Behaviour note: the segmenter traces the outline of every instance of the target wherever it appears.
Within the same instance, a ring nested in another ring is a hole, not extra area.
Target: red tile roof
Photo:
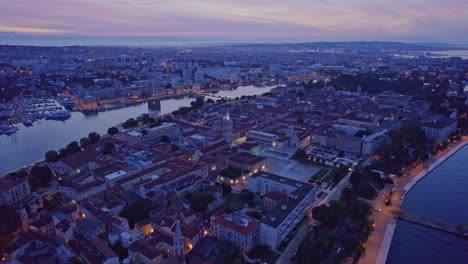
[[[234,231],[248,236],[249,235],[256,229],[260,227],[260,223],[261,222],[256,219],[248,217],[249,216],[240,215],[240,217],[248,219],[250,221],[247,226],[243,226],[235,223],[226,219],[226,214],[225,216],[221,216],[216,218],[211,222],[214,223],[221,225]],[[234,214],[230,214],[235,217],[236,215]]]
[[[71,155],[67,157],[62,159],[61,161],[73,169],[76,169],[80,167],[85,165],[90,162],[97,162],[97,157],[99,153],[93,149],[89,148]]]
[[[286,194],[279,192],[281,191],[274,190],[270,192],[269,191],[266,195],[265,193],[265,197],[278,202],[283,200],[287,199],[288,196]]]

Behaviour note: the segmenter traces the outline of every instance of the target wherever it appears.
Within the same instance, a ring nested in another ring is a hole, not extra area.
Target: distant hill
[[[450,49],[466,49],[466,47],[443,43],[410,43],[396,42],[374,41],[353,41],[351,42],[315,42],[293,43],[247,43],[231,44],[219,45],[216,47],[237,48],[246,48],[279,49],[341,49],[351,51],[351,50],[358,51],[379,52],[384,50],[389,51],[438,51]]]
[[[435,48],[447,50],[457,50],[464,49],[462,50],[468,49],[468,46],[466,45],[458,45],[446,43],[432,42],[419,42],[415,43],[412,44],[414,44],[423,46],[431,48]]]

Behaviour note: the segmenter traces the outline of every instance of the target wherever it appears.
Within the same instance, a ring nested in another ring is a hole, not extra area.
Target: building
[[[174,253],[175,256],[179,258],[183,258],[185,254],[185,250],[184,249],[185,247],[184,238],[183,238],[179,223],[179,220],[177,220],[173,239]]]
[[[230,110],[227,110],[225,115],[223,118],[223,139],[231,146],[234,140],[233,131],[233,122],[230,116],[229,111]]]
[[[259,144],[260,145],[267,147],[275,147],[276,145],[276,141],[280,138],[276,135],[260,131],[252,130],[248,132],[247,133],[247,140],[249,141],[253,141]]]
[[[371,155],[375,154],[386,141],[386,135],[388,131],[389,130],[385,129],[384,130],[374,133],[370,135],[366,136],[363,137],[361,154],[364,155]]]
[[[138,263],[147,264],[162,263],[163,258],[165,253],[162,249],[156,247],[150,243],[146,240],[139,240],[132,244],[132,246],[128,249],[129,255],[130,263]]]
[[[31,231],[20,236],[13,242],[4,249],[6,256],[4,254],[2,261],[5,260],[17,260],[8,263],[68,263],[71,258],[75,256],[72,250],[62,241],[55,236],[43,234],[36,231]]]
[[[431,121],[422,123],[422,128],[425,132],[427,138],[432,144],[436,145],[447,139],[451,133],[455,132],[457,128],[457,124],[458,124],[456,119],[444,118],[435,118]]]
[[[78,222],[77,225],[76,234],[78,234],[82,237],[86,239],[92,240],[97,239],[100,234],[105,233],[105,226],[103,222],[99,220],[93,220],[85,219],[85,220]]]
[[[143,137],[141,139],[142,143],[150,144],[154,143],[159,142],[163,136],[167,136],[169,138],[173,140],[177,139],[180,134],[180,128],[177,124],[173,123],[162,123],[161,125],[151,128],[147,129],[147,134]]]
[[[78,201],[96,194],[105,190],[106,186],[105,182],[100,179],[99,179],[83,184],[78,184],[73,182],[65,181],[60,182],[58,188],[58,192],[62,193],[69,198]]]
[[[74,154],[62,159],[59,161],[51,165],[51,169],[58,174],[70,177],[73,177],[97,168],[98,166],[97,160],[98,152],[92,149],[85,149],[87,150],[80,151]]]
[[[119,258],[117,254],[107,245],[107,243],[98,238],[97,239],[87,240],[82,238],[78,238],[69,242],[70,247],[71,247],[78,253],[85,263],[91,263],[114,264],[119,264]]]
[[[120,170],[119,171],[113,172],[109,174],[104,177],[105,180],[107,185],[109,186],[113,186],[115,182],[116,182],[121,179],[125,178],[127,175],[128,174],[124,171]]]
[[[241,251],[249,251],[253,249],[259,242],[260,227],[260,222],[253,218],[243,215],[235,213],[223,215],[212,220],[212,227],[215,237],[228,240],[235,244],[239,247]]]
[[[28,177],[18,177],[16,178],[8,176],[0,178],[0,204],[4,204],[13,205],[24,198],[30,195],[30,187],[28,181]]]
[[[185,260],[187,264],[198,263],[208,263],[208,261],[212,261],[209,263],[219,263],[218,258],[216,250],[218,247],[218,241],[215,237],[207,235],[203,238],[198,245],[197,245],[185,256]],[[223,252],[218,252],[221,253]]]
[[[232,157],[228,160],[228,166],[230,166],[233,168],[241,170],[244,172],[251,172],[253,173],[266,168],[266,158],[254,155],[249,153],[244,152]]]
[[[371,128],[375,127],[381,117],[377,115],[373,114],[365,113],[352,112],[344,116],[339,118],[338,121],[341,123],[351,126],[362,128]]]
[[[269,246],[273,248],[277,248],[281,242],[285,239],[288,234],[292,232],[295,226],[300,223],[306,212],[315,199],[317,188],[310,184],[301,182],[269,173],[263,172],[258,172],[250,177],[249,184],[249,190],[252,192],[259,192],[264,194],[273,193],[265,196],[272,201],[267,201],[266,213],[261,221],[260,228],[260,244]],[[284,196],[280,194],[275,192],[281,192]],[[283,199],[278,199],[278,197]]]
[[[134,229],[132,230],[126,231],[120,234],[120,239],[123,247],[128,248],[136,241],[137,241],[145,237],[143,233],[136,229]]]

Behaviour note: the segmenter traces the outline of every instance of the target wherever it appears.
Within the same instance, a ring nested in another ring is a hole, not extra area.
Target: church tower
[[[289,124],[287,130],[287,135],[289,139],[289,146],[292,147],[297,147],[298,143],[298,139],[296,134],[294,130],[294,126],[293,124]]]
[[[231,118],[230,117],[229,110],[226,110],[226,113],[224,117],[223,118],[223,137],[226,142],[230,145],[232,145],[234,140],[233,137],[233,122]]]
[[[26,210],[25,207],[21,207],[23,208],[18,209],[17,213],[21,221],[22,231],[25,233],[27,233],[30,229],[28,218],[28,215]]]
[[[184,241],[181,230],[179,224],[179,220],[177,220],[176,225],[173,241],[174,253],[175,257],[179,258],[179,257],[183,258],[185,254],[184,253]]]

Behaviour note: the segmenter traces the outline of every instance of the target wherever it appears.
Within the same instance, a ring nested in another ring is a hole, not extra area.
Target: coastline
[[[463,140],[452,149],[436,160],[432,163],[424,170],[414,177],[411,181],[407,183],[403,189],[404,193],[402,194],[401,201],[403,202],[405,196],[408,191],[409,191],[422,179],[445,161],[461,149],[467,145],[468,145],[468,140],[461,139]]]
[[[386,230],[385,235],[383,238],[382,244],[378,255],[376,260],[376,264],[385,264],[389,251],[390,247],[396,227],[396,220],[395,222],[388,225]]]
[[[403,187],[403,192],[398,208],[400,207],[403,202],[405,196],[417,183],[449,158],[459,151],[459,150],[468,145],[468,138],[462,138],[460,142],[450,150],[434,161],[425,169],[418,174],[409,182]],[[385,264],[386,262],[391,245],[396,227],[396,220],[394,217],[388,225],[384,236],[382,240],[382,244],[380,248],[376,262],[378,264]]]

